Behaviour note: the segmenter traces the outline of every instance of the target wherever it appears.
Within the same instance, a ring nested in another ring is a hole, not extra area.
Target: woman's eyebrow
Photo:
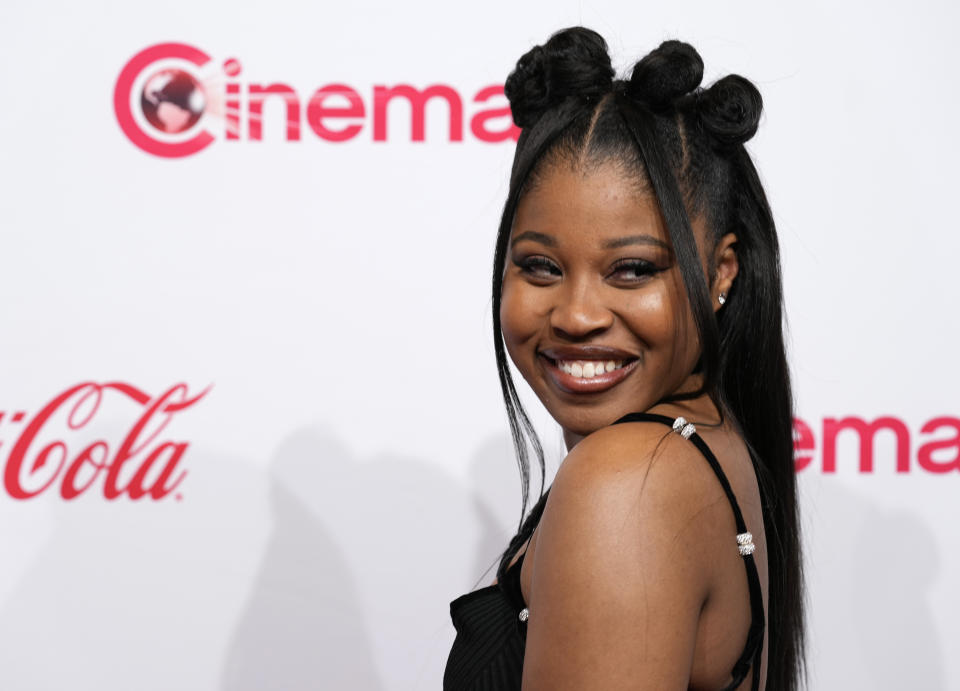
[[[605,249],[616,249],[630,245],[639,244],[654,245],[665,249],[669,251],[671,246],[654,236],[643,234],[635,235],[627,236],[608,241],[605,245]]]
[[[522,240],[530,240],[535,241],[550,247],[557,247],[557,242],[553,237],[544,233],[536,231],[528,230],[514,237],[511,243],[511,247]]]
[[[635,244],[658,246],[669,251],[670,246],[658,238],[647,234],[637,234],[614,239],[605,243],[604,249],[616,249]],[[549,247],[557,247],[558,243],[552,236],[538,231],[529,230],[516,235],[511,242],[511,247],[517,243],[524,240],[529,240],[537,242]]]

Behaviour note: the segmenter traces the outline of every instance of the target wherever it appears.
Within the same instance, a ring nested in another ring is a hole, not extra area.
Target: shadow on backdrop
[[[519,484],[507,439],[485,441],[471,460],[472,488],[466,488],[436,465],[401,456],[381,455],[361,463],[332,435],[312,426],[293,431],[280,445],[269,466],[272,529],[251,590],[226,651],[221,688],[225,691],[263,691],[269,689],[349,689],[353,691],[379,691],[383,689],[438,688],[453,632],[449,619],[449,601],[471,587],[457,588],[468,563],[479,564],[468,572],[471,580],[489,566],[510,535],[507,519],[519,515]]]
[[[818,667],[811,669],[811,688],[869,688],[875,691],[900,691],[921,686],[927,691],[946,691],[943,655],[929,594],[941,566],[934,532],[913,512],[883,509],[864,495],[855,493],[832,477],[819,477],[815,486],[814,500],[804,502],[810,514],[803,522],[813,528],[803,537],[807,545],[808,591],[817,598],[808,602],[810,658],[818,660]]]

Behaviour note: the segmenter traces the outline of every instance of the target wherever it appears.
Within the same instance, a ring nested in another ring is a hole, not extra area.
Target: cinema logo
[[[460,142],[464,140],[465,99],[455,87],[445,84],[433,84],[421,89],[407,84],[375,85],[367,98],[349,84],[332,83],[319,87],[306,99],[293,87],[281,82],[257,83],[241,81],[242,63],[232,57],[217,65],[209,55],[196,47],[180,43],[162,43],[148,47],[133,56],[120,71],[114,90],[114,110],[122,132],[139,148],[158,157],[177,158],[193,155],[219,139],[231,142],[263,140],[264,102],[272,98],[282,103],[286,116],[284,125],[286,141],[300,141],[303,122],[318,139],[339,144],[357,138],[366,127],[374,142],[385,142],[399,134],[390,130],[388,113],[405,101],[411,128],[409,141],[424,142],[426,135],[426,105],[433,100],[445,102],[449,142]],[[469,134],[478,141],[492,143],[518,139],[520,131],[512,121],[502,84],[483,87],[470,98]]]
[[[125,495],[133,501],[145,498],[159,500],[170,495],[180,486],[186,474],[180,465],[189,443],[161,438],[161,434],[174,417],[193,406],[205,396],[210,387],[191,397],[185,384],[176,384],[155,398],[129,384],[118,382],[103,383],[86,382],[66,389],[33,415],[20,411],[0,411],[0,459],[5,446],[7,450],[3,472],[3,484],[7,494],[14,499],[25,500],[56,490],[63,499],[72,500],[98,486],[107,500],[114,500]],[[96,439],[86,431],[107,398],[113,415],[122,410],[134,420],[128,430],[118,439]]]
[[[882,436],[893,440],[895,450],[893,467],[897,473],[908,473],[914,470],[914,446],[916,450],[915,462],[921,471],[933,474],[960,473],[960,417],[941,416],[930,419],[921,426],[918,435],[913,434],[902,419],[892,416],[882,416],[870,421],[853,415],[840,418],[823,418],[819,444],[813,428],[803,420],[794,417],[793,432],[795,467],[798,472],[816,467],[816,457],[819,451],[821,469],[824,474],[836,473],[838,462],[838,443],[841,438],[859,441],[859,455],[857,467],[861,474],[875,473],[875,443]],[[882,472],[887,473],[890,468],[883,468]]]

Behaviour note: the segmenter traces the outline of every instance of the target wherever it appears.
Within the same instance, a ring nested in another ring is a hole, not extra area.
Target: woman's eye
[[[638,281],[659,271],[657,266],[649,262],[641,260],[625,260],[615,265],[611,274],[613,277],[628,281]]]
[[[549,279],[561,275],[559,268],[550,260],[540,256],[533,256],[514,261],[524,274],[543,279]]]

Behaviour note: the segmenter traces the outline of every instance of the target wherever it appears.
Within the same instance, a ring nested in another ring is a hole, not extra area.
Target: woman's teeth
[[[623,361],[583,361],[579,360],[575,361],[565,361],[557,360],[557,367],[563,371],[575,377],[589,379],[602,374],[618,369],[623,366]]]

